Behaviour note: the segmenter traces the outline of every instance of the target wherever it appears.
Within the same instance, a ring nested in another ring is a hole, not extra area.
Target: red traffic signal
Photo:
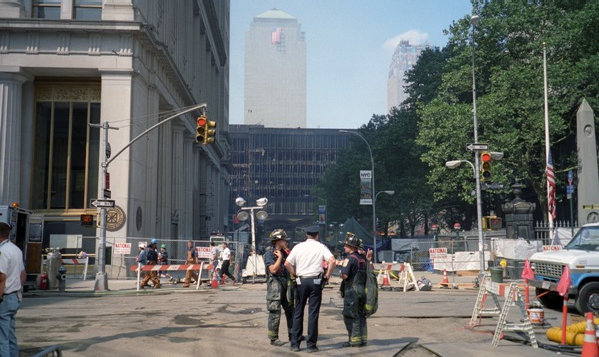
[[[201,116],[197,118],[197,126],[205,126],[207,121],[207,120],[205,116]]]
[[[480,156],[482,163],[481,168],[481,172],[482,180],[485,181],[491,180],[492,176],[491,169],[491,162],[492,156],[490,152],[485,151],[480,154]]]

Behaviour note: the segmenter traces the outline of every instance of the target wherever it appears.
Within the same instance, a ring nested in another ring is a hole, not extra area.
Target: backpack
[[[370,263],[367,264],[366,279],[365,289],[366,295],[366,301],[364,306],[365,316],[368,317],[376,313],[378,306],[378,287],[376,275]]]

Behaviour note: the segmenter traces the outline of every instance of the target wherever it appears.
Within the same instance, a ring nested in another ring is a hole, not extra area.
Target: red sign
[[[105,177],[105,189],[110,189],[110,176],[109,172],[106,172]]]
[[[210,259],[212,258],[211,251],[211,247],[196,247],[196,251],[198,256],[198,259]]]
[[[429,255],[431,259],[443,259],[447,257],[447,248],[443,248],[429,248]]]

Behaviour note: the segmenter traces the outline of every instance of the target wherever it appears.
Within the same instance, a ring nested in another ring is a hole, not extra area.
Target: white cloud
[[[400,34],[388,39],[384,42],[383,47],[386,50],[393,51],[399,43],[403,40],[408,40],[412,44],[422,44],[427,41],[429,36],[428,33],[419,30],[413,29],[415,30],[410,30]]]

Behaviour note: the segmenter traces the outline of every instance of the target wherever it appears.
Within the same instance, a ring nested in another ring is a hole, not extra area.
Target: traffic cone
[[[441,287],[447,288],[449,287],[449,283],[447,274],[447,270],[445,268],[443,271],[443,279],[441,283],[440,282]]]
[[[586,326],[583,345],[581,356],[584,357],[599,357],[599,348],[597,342],[595,328],[593,320],[593,312],[587,312],[586,317],[587,323],[586,321]]]
[[[211,288],[215,288],[217,289],[219,285],[219,284],[216,278],[216,274],[212,274]]]
[[[388,271],[385,271],[383,274],[383,282],[381,286],[381,289],[387,290],[385,289],[391,290],[391,288],[389,280],[389,276]]]

